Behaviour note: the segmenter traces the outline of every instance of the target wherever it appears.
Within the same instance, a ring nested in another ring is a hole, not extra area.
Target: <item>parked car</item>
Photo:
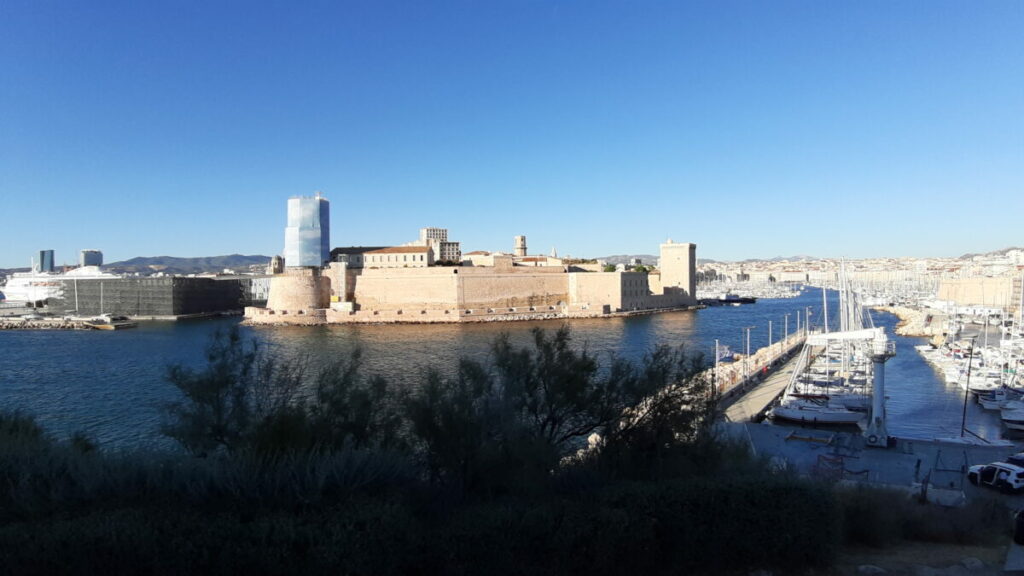
[[[976,465],[969,468],[967,477],[972,484],[992,487],[1005,492],[1018,492],[1024,489],[1024,467],[1005,462],[996,462],[984,465]]]
[[[1024,452],[1020,452],[1006,458],[1005,462],[1019,466],[1024,468]]]

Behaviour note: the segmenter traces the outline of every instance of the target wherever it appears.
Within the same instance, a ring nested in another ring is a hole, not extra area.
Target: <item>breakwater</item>
[[[799,351],[805,339],[805,335],[799,334],[777,341],[757,350],[748,357],[741,354],[737,354],[734,361],[727,363],[721,363],[716,367],[711,367],[704,372],[704,376],[713,381],[719,394],[723,397],[728,397],[741,393],[751,386],[759,383],[770,374],[775,367],[789,359],[795,352]]]
[[[903,336],[928,338],[933,345],[940,346],[946,337],[948,320],[945,313],[941,311],[927,308],[921,309],[898,306],[874,307],[873,309],[893,314],[900,319],[895,328],[895,334]]]
[[[0,330],[89,330],[90,328],[84,321],[46,318],[42,319],[4,318],[0,320]]]

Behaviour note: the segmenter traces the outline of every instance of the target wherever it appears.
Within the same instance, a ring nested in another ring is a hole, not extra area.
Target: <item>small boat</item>
[[[1009,393],[1006,388],[1002,388],[990,392],[979,394],[977,399],[979,404],[986,410],[1001,410],[1008,401],[1018,399],[1019,395]]]
[[[731,292],[725,292],[718,298],[718,302],[725,304],[747,304],[756,303],[756,297],[744,297]]]
[[[93,329],[100,330],[117,330],[130,328],[134,328],[138,326],[137,322],[131,321],[128,317],[122,316],[113,316],[105,314],[85,322],[85,325]]]
[[[1008,429],[1017,430],[1024,430],[1024,410],[1007,410],[1005,408],[1001,410],[1001,419],[1003,423]]]

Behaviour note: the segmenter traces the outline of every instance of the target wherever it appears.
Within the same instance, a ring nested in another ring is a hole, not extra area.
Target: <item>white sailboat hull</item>
[[[864,414],[851,411],[841,407],[820,405],[807,403],[788,403],[774,407],[771,411],[772,418],[804,423],[837,424],[856,424],[864,418]]]

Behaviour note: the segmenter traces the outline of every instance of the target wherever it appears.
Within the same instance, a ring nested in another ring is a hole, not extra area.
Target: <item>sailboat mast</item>
[[[823,286],[822,290],[823,306],[823,329],[824,333],[828,333],[828,317],[827,294],[827,288]]]
[[[961,437],[964,437],[965,431],[967,406],[970,389],[971,366],[973,362],[974,344],[974,338],[972,338],[967,359],[967,379],[965,388],[962,417],[961,432]]]

